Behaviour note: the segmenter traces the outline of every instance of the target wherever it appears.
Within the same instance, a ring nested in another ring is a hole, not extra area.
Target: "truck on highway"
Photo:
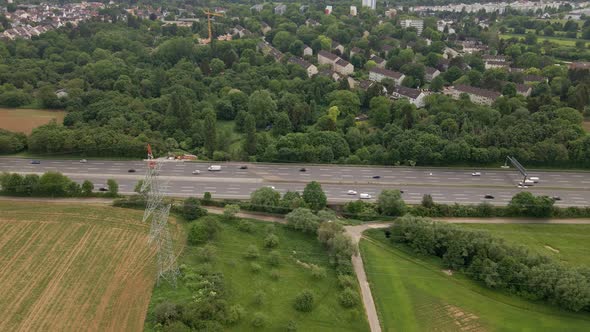
[[[221,166],[219,165],[211,165],[208,167],[208,171],[221,171]]]

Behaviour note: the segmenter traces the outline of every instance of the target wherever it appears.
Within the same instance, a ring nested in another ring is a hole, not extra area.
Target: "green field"
[[[345,309],[339,304],[337,296],[340,292],[335,270],[331,267],[326,251],[319,243],[314,235],[309,235],[298,232],[279,224],[272,224],[252,220],[255,229],[250,233],[238,230],[237,221],[221,221],[221,230],[219,235],[212,243],[215,247],[215,257],[211,263],[213,271],[223,273],[228,293],[227,302],[232,305],[239,304],[245,309],[246,315],[238,324],[224,327],[226,331],[245,331],[254,330],[252,323],[253,314],[259,312],[268,318],[262,330],[285,331],[289,321],[296,321],[297,331],[368,331],[368,324],[361,304],[351,309]],[[146,326],[148,330],[152,330],[153,308],[159,303],[166,300],[173,300],[179,302],[191,300],[192,294],[182,280],[176,290],[165,284],[154,289]],[[280,254],[280,266],[273,268],[268,264],[269,249],[264,248],[263,243],[267,227],[274,227],[274,232],[281,241],[276,249]],[[316,296],[313,312],[303,313],[296,311],[293,307],[294,298],[302,289],[311,289]],[[201,246],[186,246],[178,264],[196,268],[204,265],[199,259],[198,251]],[[305,264],[314,264],[326,268],[327,276],[319,280],[312,277],[310,270]],[[244,255],[249,245],[255,245],[259,250],[261,256],[256,259],[247,259]],[[255,302],[256,293],[260,290],[264,292],[264,301],[260,304]],[[252,271],[251,263],[259,264],[262,268],[258,274]],[[277,280],[270,277],[272,269],[277,269],[279,276]]]
[[[576,41],[579,39],[560,37],[553,37],[537,36],[537,39],[539,43],[541,43],[546,40],[563,46],[575,46]],[[525,37],[524,35],[516,34],[500,34],[500,38],[505,39],[516,38],[520,39],[524,39]],[[587,40],[585,44],[588,44]]]
[[[569,313],[545,304],[528,301],[502,292],[489,289],[461,274],[444,271],[440,259],[416,255],[403,246],[392,246],[381,230],[372,230],[365,233],[366,238],[361,240],[360,247],[381,323],[384,331],[546,331],[590,331],[590,319],[589,315]],[[583,247],[566,253],[575,257],[582,251]],[[530,236],[526,243],[534,243],[534,236]],[[515,233],[510,235],[513,239],[522,238]],[[567,246],[575,246],[582,241],[577,241]],[[556,230],[542,229],[540,233]],[[562,233],[571,232],[568,226]],[[565,249],[561,254],[566,255]],[[557,246],[559,242],[552,242]]]

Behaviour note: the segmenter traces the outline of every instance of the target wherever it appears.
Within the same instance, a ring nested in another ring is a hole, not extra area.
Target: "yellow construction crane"
[[[211,16],[216,16],[223,17],[223,15],[218,13],[212,12],[211,12],[208,10],[203,10],[203,14],[204,12],[207,16],[208,26],[208,39],[202,41],[203,44],[208,44],[211,42],[212,38],[211,18]]]

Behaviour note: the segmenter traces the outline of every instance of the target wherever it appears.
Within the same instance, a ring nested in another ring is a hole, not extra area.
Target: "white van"
[[[534,182],[534,183],[538,183],[540,179],[539,177],[529,177],[528,180],[530,180]]]
[[[366,193],[361,193],[360,195],[360,199],[370,199],[373,197],[370,194]]]
[[[212,165],[208,167],[208,171],[219,171],[221,170],[221,166],[219,165]]]
[[[529,186],[533,186],[534,185],[534,181],[528,179],[523,182],[521,182],[523,181],[519,182],[519,185]]]

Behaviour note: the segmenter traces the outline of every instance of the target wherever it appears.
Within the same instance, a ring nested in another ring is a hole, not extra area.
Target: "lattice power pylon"
[[[162,186],[158,178],[160,170],[162,166],[162,162],[155,159],[154,160],[150,145],[148,143],[148,156],[147,161],[148,165],[145,177],[142,185],[141,192],[145,195],[147,203],[143,218],[143,222],[151,221],[149,240],[149,244],[155,245],[157,253],[157,284],[159,285],[161,279],[165,279],[175,287],[179,271],[176,262],[171,236],[168,227],[168,220],[171,204],[165,204],[163,201],[163,195]]]

